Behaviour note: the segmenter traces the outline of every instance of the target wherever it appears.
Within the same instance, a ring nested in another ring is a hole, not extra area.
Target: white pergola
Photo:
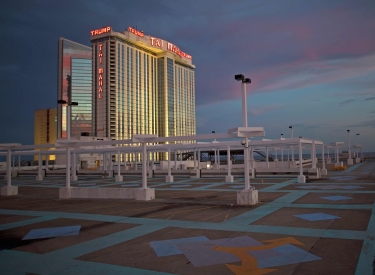
[[[4,150],[13,151],[14,156],[29,155],[66,154],[66,167],[72,167],[72,174],[75,175],[75,156],[73,159],[73,165],[71,165],[71,155],[87,153],[117,154],[136,153],[142,155],[142,190],[149,193],[147,185],[147,162],[149,159],[149,153],[156,152],[164,152],[168,153],[168,175],[166,179],[167,183],[173,181],[171,173],[171,152],[182,151],[190,151],[194,152],[194,169],[198,169],[196,159],[196,152],[202,150],[227,150],[228,166],[228,174],[226,178],[230,182],[234,181],[231,175],[230,152],[231,149],[242,149],[250,151],[250,160],[253,160],[254,151],[265,149],[266,153],[266,162],[268,163],[268,154],[269,150],[299,150],[299,171],[298,182],[303,183],[307,180],[303,174],[302,155],[302,150],[307,149],[311,150],[312,160],[312,167],[316,169],[316,151],[318,146],[322,150],[323,168],[324,170],[324,144],[320,141],[303,138],[285,138],[273,140],[252,140],[253,137],[260,137],[265,135],[263,127],[240,127],[229,130],[227,133],[219,133],[189,136],[165,137],[158,137],[155,135],[135,135],[132,139],[126,140],[94,141],[86,142],[82,142],[77,139],[58,139],[55,145],[26,145],[14,144],[10,149],[4,145],[0,149]],[[71,180],[70,169],[66,169],[66,192],[71,191],[70,180]],[[122,177],[120,173],[120,161],[118,161],[116,181],[122,181]],[[248,148],[244,148],[244,143],[239,140],[240,137],[243,141],[244,136],[252,137],[248,141]],[[193,141],[204,140],[208,140],[211,142],[181,143],[175,142]],[[41,176],[41,157],[39,157],[38,170],[38,176]],[[10,163],[11,157],[6,160],[9,165],[6,172],[10,171]],[[7,176],[9,186],[11,186],[10,180],[11,176]],[[249,161],[244,161],[244,166],[249,165]],[[198,154],[198,163],[200,163],[200,154]],[[146,194],[145,198],[152,197]],[[98,148],[98,146],[110,146],[108,147],[102,147]],[[68,198],[70,194],[65,194]],[[248,187],[245,185],[244,190]]]

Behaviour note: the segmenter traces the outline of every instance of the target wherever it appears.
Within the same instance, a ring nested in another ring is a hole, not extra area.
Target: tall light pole
[[[291,126],[289,126],[290,132],[290,137],[293,138],[293,127]],[[294,161],[294,156],[293,145],[291,148],[292,161]]]
[[[350,141],[350,130],[347,130],[348,134],[348,152],[349,156],[348,160],[348,164],[353,164],[351,156],[351,150],[350,146],[351,148]]]
[[[357,153],[356,151],[357,155],[357,159],[358,157],[358,144],[357,139],[360,134],[358,134],[360,133],[356,134],[356,147],[357,151],[356,149]]]
[[[237,74],[239,75],[235,75],[235,80],[243,82],[242,83],[242,113],[243,127],[248,127],[247,120],[247,110],[246,89],[246,84],[250,84],[251,82],[250,78],[246,78],[241,74]],[[245,186],[245,190],[250,190],[249,171],[248,146],[249,148],[248,143],[247,131],[245,135],[244,152],[244,158]]]
[[[281,160],[283,163],[283,147],[281,147]],[[280,138],[282,141],[283,137],[283,134],[280,134]]]
[[[71,100],[72,96],[71,89],[71,76],[67,74],[67,78],[66,78],[68,86],[67,89],[67,95],[68,101],[64,100],[58,100],[58,104],[66,104],[66,136],[67,140],[70,140],[71,120],[71,106],[78,106],[78,102],[72,102]],[[66,151],[66,188],[70,188],[70,172],[71,160],[69,144],[67,144]],[[77,175],[73,175],[74,177]]]

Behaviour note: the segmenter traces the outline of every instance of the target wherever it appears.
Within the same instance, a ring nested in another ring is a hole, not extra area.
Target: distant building
[[[50,108],[48,109],[35,110],[34,115],[34,145],[45,144],[55,144],[57,132],[57,110]],[[50,155],[48,160],[55,160],[55,155]],[[34,160],[38,160],[38,155],[34,156]],[[44,161],[46,159],[45,155],[41,157]]]
[[[93,55],[93,128],[94,136],[107,137],[113,140],[130,139],[135,134],[156,134],[161,137],[188,135],[196,135],[195,84],[195,65],[193,65],[191,56],[183,52],[175,45],[164,40],[150,36],[131,28],[123,32],[114,32],[109,26],[102,29],[91,31],[91,38]]]
[[[78,106],[72,106],[71,111],[71,136],[80,136],[82,131],[92,133],[92,52],[91,48],[68,40],[61,37],[58,43],[58,100],[64,100],[68,101],[68,90],[67,75],[71,76],[71,102],[78,102]],[[65,105],[58,104],[57,111],[57,137],[66,137],[66,110]]]

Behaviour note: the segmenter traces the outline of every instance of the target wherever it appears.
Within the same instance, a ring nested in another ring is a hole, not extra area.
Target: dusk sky
[[[241,109],[241,86],[234,78],[234,74],[243,74],[253,81],[248,87],[248,125],[265,127],[266,138],[289,137],[288,125],[293,125],[294,135],[321,140],[326,143],[337,141],[347,142],[347,129],[351,129],[351,143],[355,144],[355,134],[360,133],[358,141],[366,151],[375,151],[375,0],[262,0],[230,1],[224,0],[174,1],[170,0],[104,1],[91,0],[81,1],[38,1],[2,0],[0,12],[1,55],[0,68],[1,94],[0,107],[1,112],[0,123],[1,129],[0,142],[18,142],[24,144],[33,144],[34,109],[57,108],[57,53],[59,36],[91,47],[89,31],[110,25],[114,31],[122,32],[132,25],[145,33],[171,42],[190,55],[196,67],[196,87],[197,133],[225,132],[242,124]]]

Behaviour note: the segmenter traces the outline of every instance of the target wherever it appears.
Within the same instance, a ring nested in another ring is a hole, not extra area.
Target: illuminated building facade
[[[47,144],[55,144],[57,131],[57,110],[52,108],[48,109],[35,110],[34,114],[34,145]],[[50,155],[48,160],[55,160],[55,155]],[[34,156],[34,160],[38,160],[38,155]],[[46,156],[42,154],[42,159],[45,160]]]
[[[135,134],[156,134],[160,137],[187,135],[196,135],[195,85],[195,67],[192,63],[192,57],[181,50],[173,44],[161,39],[146,35],[141,32],[131,28],[123,32],[113,32],[109,26],[103,29],[91,31],[93,66],[93,127],[94,135],[116,139],[129,139]]]
[[[78,106],[72,106],[71,111],[71,136],[80,136],[82,132],[92,132],[92,52],[91,48],[68,40],[61,37],[58,43],[58,100],[63,100],[68,101],[68,87],[67,76],[71,76],[71,102],[78,102]],[[58,104],[57,113],[58,113],[57,132],[58,137],[66,137],[66,110],[65,105]]]

